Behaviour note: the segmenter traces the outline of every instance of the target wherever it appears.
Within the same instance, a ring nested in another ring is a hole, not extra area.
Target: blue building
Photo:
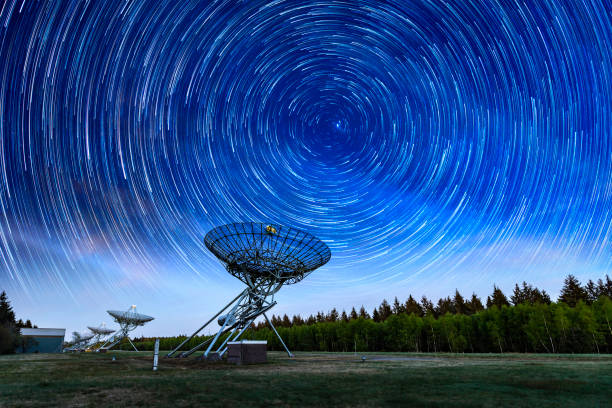
[[[21,331],[22,341],[20,347],[18,347],[17,352],[30,353],[61,353],[63,349],[63,345],[65,334],[65,329],[49,328],[22,328]]]

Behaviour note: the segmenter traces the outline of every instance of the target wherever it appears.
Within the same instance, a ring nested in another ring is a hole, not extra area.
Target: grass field
[[[160,369],[152,372],[152,352],[111,352],[107,354],[84,353],[78,354],[39,354],[0,356],[0,407],[37,406],[168,406],[172,407],[195,406],[318,406],[388,406],[547,407],[612,407],[612,355],[558,355],[492,354],[470,355],[395,353],[362,354],[320,353],[297,353],[293,360],[278,352],[269,353],[269,363],[260,365],[235,366],[224,363],[208,363],[194,359],[167,359],[160,357]]]

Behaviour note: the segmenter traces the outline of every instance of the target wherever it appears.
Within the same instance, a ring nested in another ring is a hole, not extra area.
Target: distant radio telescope
[[[115,322],[119,324],[120,327],[99,349],[110,349],[120,342],[122,339],[127,338],[130,343],[133,347],[135,351],[139,351],[129,338],[128,333],[150,321],[154,320],[154,318],[146,315],[141,314],[136,312],[136,306],[133,305],[126,311],[108,310],[107,313],[113,317]]]
[[[88,333],[82,334],[74,331],[73,336],[73,340],[69,343],[67,348],[64,350],[69,351],[73,351],[82,350],[86,349],[89,342],[95,335],[92,333]]]
[[[110,328],[106,327],[105,323],[100,324],[102,325],[96,327],[94,326],[88,326],[88,328],[93,334],[94,335],[92,340],[90,343],[90,347],[92,347],[99,343],[102,339],[111,334],[115,332],[115,330]]]
[[[331,252],[327,245],[309,233],[287,227],[257,223],[234,223],[213,228],[204,238],[205,246],[224,263],[227,271],[246,284],[247,288],[166,356],[171,357],[185,344],[216,319],[220,327],[216,335],[187,351],[180,353],[179,356],[186,357],[209,343],[202,357],[207,358],[222,334],[230,333],[214,352],[219,358],[227,351],[226,342],[237,340],[258,316],[263,315],[290,356],[292,355],[265,312],[271,309],[276,303],[274,295],[282,286],[297,283],[313,271],[330,260]]]

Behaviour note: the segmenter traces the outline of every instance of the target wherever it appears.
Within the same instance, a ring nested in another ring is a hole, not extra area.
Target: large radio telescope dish
[[[125,325],[137,326],[141,326],[150,321],[154,320],[153,317],[142,314],[136,312],[136,306],[132,304],[131,308],[126,311],[108,310],[107,313],[112,316],[117,323]]]
[[[127,311],[109,310],[106,312],[120,325],[120,329],[115,332],[99,349],[109,349],[119,343],[122,339],[127,338],[130,343],[133,347],[135,351],[138,351],[136,347],[129,338],[128,333],[138,327],[143,325],[148,322],[154,320],[154,318],[150,316],[142,314],[136,312],[136,306],[132,305]]]
[[[206,234],[204,241],[208,249],[225,264],[228,272],[250,286],[265,281],[276,281],[285,285],[299,282],[309,273],[328,262],[331,257],[331,252],[327,245],[309,233],[287,227],[257,223],[234,223],[217,227]]]
[[[179,355],[185,357],[210,343],[203,356],[207,359],[213,347],[223,333],[230,333],[213,354],[220,358],[227,350],[225,346],[228,341],[236,341],[258,316],[263,315],[278,337],[288,354],[293,356],[265,313],[275,305],[274,295],[282,286],[299,282],[310,273],[330,260],[331,252],[325,243],[308,233],[280,225],[256,223],[229,223],[213,229],[206,234],[204,241],[207,248],[224,263],[227,271],[245,283],[248,287],[189,337],[166,356],[170,357],[202,330],[218,317],[218,322],[221,327],[215,336]],[[220,314],[229,309],[225,315]]]

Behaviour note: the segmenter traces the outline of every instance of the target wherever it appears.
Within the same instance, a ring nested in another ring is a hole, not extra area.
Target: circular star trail
[[[235,221],[274,222],[309,231],[330,245],[333,255],[330,265],[311,277],[314,283],[400,281],[416,276],[438,276],[469,270],[490,274],[504,273],[487,267],[506,258],[526,272],[537,260],[550,259],[552,265],[578,258],[585,265],[609,265],[612,212],[612,24],[610,4],[602,1],[321,1],[164,1],[52,1],[40,2],[7,0],[0,11],[0,279],[18,287],[33,288],[44,282],[60,287],[101,282],[116,286],[125,279],[154,280],[160,273],[213,275],[224,273],[204,247],[203,236],[213,226]]]

